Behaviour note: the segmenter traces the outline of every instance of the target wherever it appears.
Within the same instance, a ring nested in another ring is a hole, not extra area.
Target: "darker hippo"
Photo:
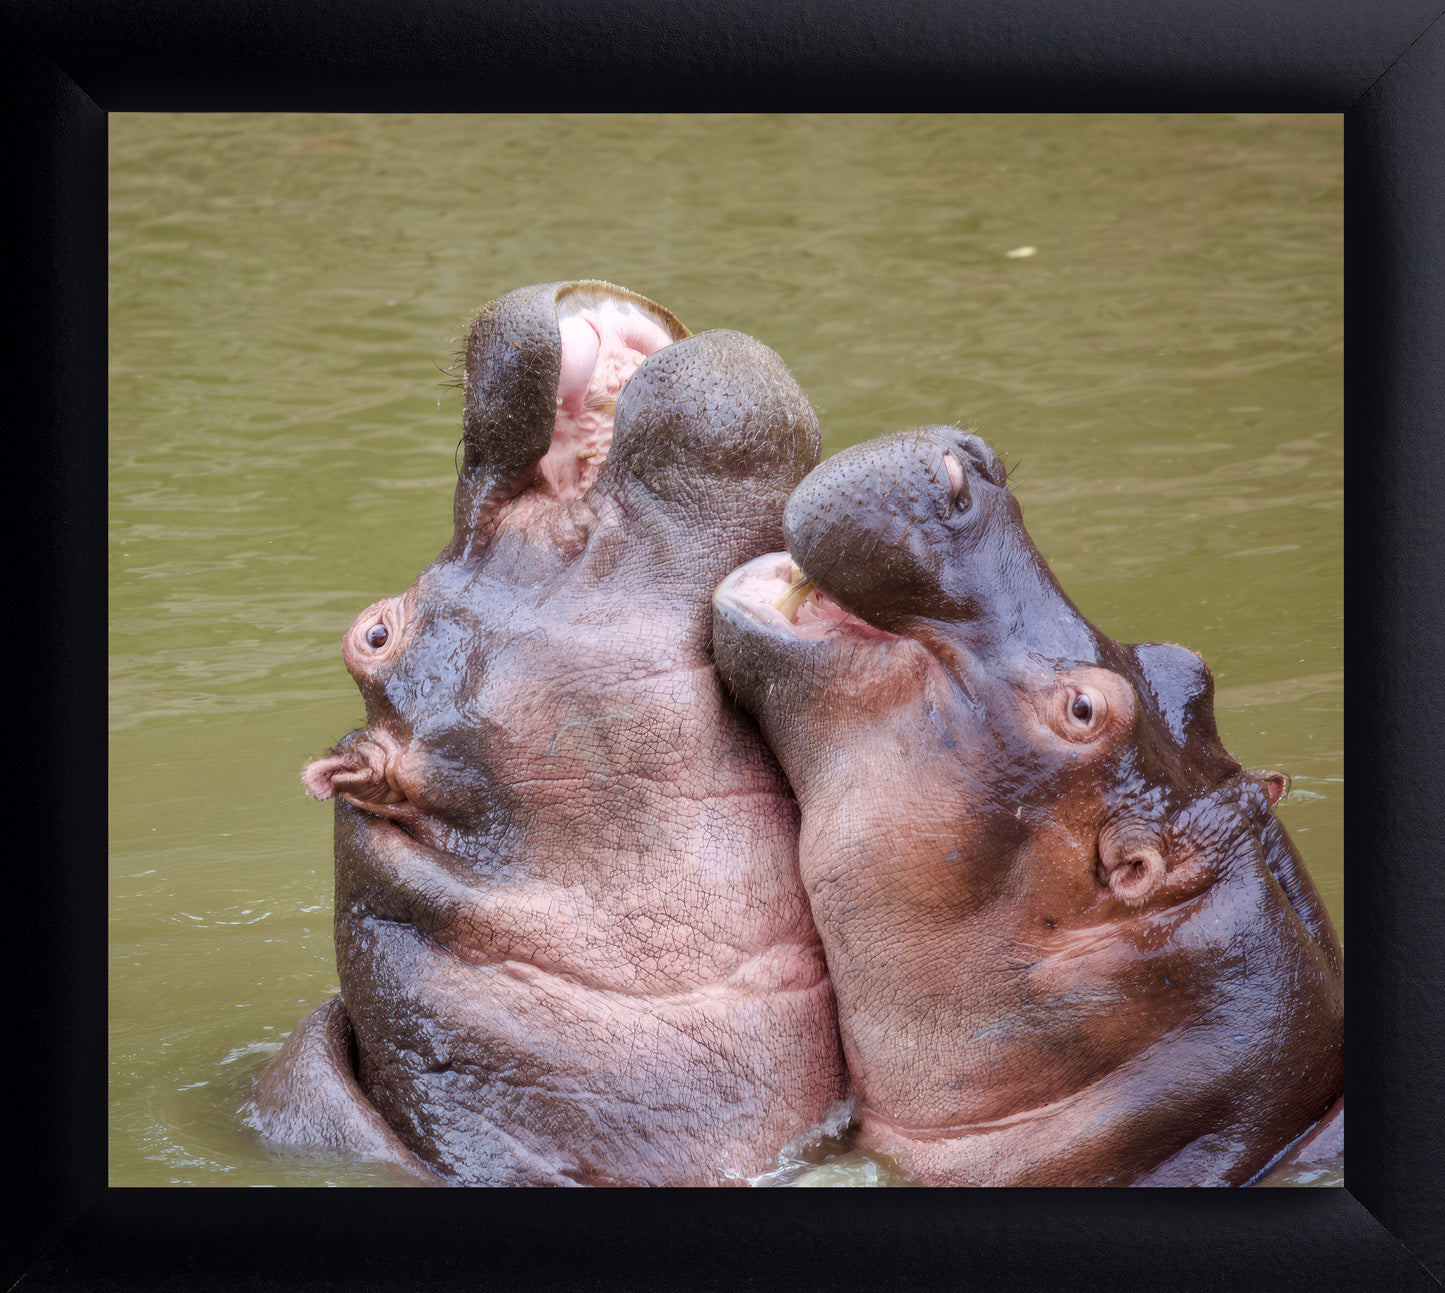
[[[1330,1110],[1343,1091],[1341,947],[1299,856],[1273,811],[1284,778],[1245,772],[1221,745],[1212,710],[1212,677],[1200,658],[1178,645],[1115,643],[1089,623],[1066,597],[1031,541],[997,455],[974,434],[932,426],[851,448],[818,467],[790,498],[784,523],[788,552],[763,556],[730,575],[715,595],[715,657],[729,685],[758,718],[801,803],[800,862],[833,980],[847,1061],[858,1093],[861,1144],[887,1154],[927,1183],[984,1185],[1239,1184],[1249,1181]]]
[[[366,724],[304,771],[310,794],[335,799],[336,937],[341,994],[302,1023],[262,1079],[250,1118],[273,1140],[356,1151],[460,1184],[714,1184],[747,1180],[844,1095],[845,1079],[830,983],[796,862],[797,806],[752,721],[730,703],[710,663],[711,590],[730,568],[779,545],[785,499],[817,459],[818,428],[811,406],[774,352],[747,336],[722,330],[694,336],[656,303],[599,282],[525,288],[495,301],[475,320],[466,345],[464,445],[452,541],[406,593],[365,610],[344,638],[343,656],[366,701]]]

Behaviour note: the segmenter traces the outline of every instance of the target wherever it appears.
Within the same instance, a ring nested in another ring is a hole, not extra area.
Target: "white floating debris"
[[[1004,254],[1006,258],[1015,259],[1027,258],[1036,255],[1038,250],[1036,246],[1026,245],[1006,251]]]

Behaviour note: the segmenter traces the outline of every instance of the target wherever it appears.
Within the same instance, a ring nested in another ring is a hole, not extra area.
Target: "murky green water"
[[[339,637],[362,606],[403,589],[447,539],[461,400],[440,375],[476,307],[516,285],[601,276],[661,300],[695,331],[722,325],[754,334],[782,354],[820,411],[825,453],[904,425],[968,419],[1007,454],[1033,536],[1077,604],[1116,638],[1178,640],[1202,652],[1216,671],[1221,732],[1243,763],[1289,770],[1296,788],[1281,812],[1342,929],[1342,134],[1340,118],[945,117],[846,118],[138,116],[111,117],[110,476],[110,1179],[114,1185],[373,1183],[381,1169],[284,1158],[262,1148],[234,1117],[256,1071],[302,1014],[337,988],[331,945],[330,810],[302,797],[298,769],[361,718],[361,703],[339,660]]]

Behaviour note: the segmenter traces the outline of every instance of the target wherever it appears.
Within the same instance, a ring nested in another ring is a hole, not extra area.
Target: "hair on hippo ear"
[[[1168,870],[1157,833],[1141,826],[1126,825],[1121,827],[1106,827],[1099,837],[1099,878],[1115,897],[1132,907],[1137,907],[1147,900],[1162,884]]]

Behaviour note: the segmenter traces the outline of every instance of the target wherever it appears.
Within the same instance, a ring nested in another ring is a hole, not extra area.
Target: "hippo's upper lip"
[[[899,637],[853,614],[831,598],[797,578],[800,569],[786,551],[761,556],[736,569],[723,579],[713,596],[716,603],[742,611],[759,628],[779,636],[815,640],[839,634],[861,640],[896,641]],[[805,582],[807,571],[801,571]]]
[[[336,796],[354,807],[372,815],[409,824],[420,812],[411,801],[406,799],[390,802],[380,802],[366,799],[348,792],[341,792]]]

